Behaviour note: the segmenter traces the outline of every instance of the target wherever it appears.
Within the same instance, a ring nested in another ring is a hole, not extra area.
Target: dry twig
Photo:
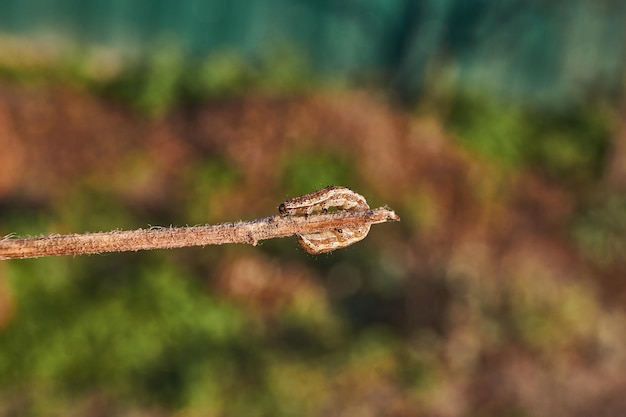
[[[92,254],[110,252],[117,252],[193,246],[216,245],[228,243],[246,243],[255,245],[262,240],[297,235],[301,244],[309,253],[322,253],[347,246],[365,237],[370,226],[374,224],[400,220],[393,210],[385,208],[363,211],[342,210],[305,216],[276,216],[244,222],[188,227],[153,228],[128,231],[119,231],[20,238],[6,237],[0,241],[0,259],[36,258],[46,256]],[[350,237],[342,240],[342,235],[347,232],[358,234],[358,238]]]

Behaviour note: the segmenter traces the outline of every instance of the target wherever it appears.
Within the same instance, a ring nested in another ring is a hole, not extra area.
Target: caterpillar
[[[336,208],[342,210],[365,211],[371,209],[363,196],[345,187],[339,186],[329,186],[320,190],[307,194],[289,199],[279,205],[279,211],[281,215],[308,215],[318,212],[326,212],[331,208]]]
[[[317,233],[298,235],[297,238],[301,247],[311,254],[319,254],[329,252],[349,246],[365,238],[370,230],[370,225],[351,228],[334,229],[330,231],[325,231]]]
[[[369,206],[363,196],[345,187],[337,186],[329,186],[320,190],[307,194],[289,199],[279,205],[279,211],[282,216],[295,216],[302,215],[306,216],[316,213],[326,213],[330,209],[335,208],[339,210],[364,211],[369,210]],[[337,228],[321,232],[308,234],[298,234],[297,239],[302,248],[311,254],[320,254],[347,247],[365,238],[370,230],[370,225],[351,228]]]

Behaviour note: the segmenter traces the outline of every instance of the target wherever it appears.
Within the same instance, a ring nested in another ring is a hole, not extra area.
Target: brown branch
[[[309,235],[326,231],[364,227],[374,224],[400,220],[394,211],[384,208],[365,211],[338,211],[331,213],[306,216],[276,216],[244,222],[188,227],[153,228],[128,231],[116,231],[93,233],[43,236],[30,238],[5,238],[0,241],[0,260],[5,259],[31,258],[48,256],[89,254],[157,249],[162,248],[174,248],[192,246],[217,245],[229,243],[245,243],[257,245],[258,241],[295,235]]]

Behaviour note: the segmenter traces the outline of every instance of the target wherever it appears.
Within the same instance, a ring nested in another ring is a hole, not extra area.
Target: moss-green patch
[[[203,224],[212,221],[223,221],[224,210],[226,209],[221,202],[221,196],[234,190],[234,186],[241,176],[236,167],[225,158],[215,157],[204,161],[190,169],[188,186],[186,212],[184,216],[190,224]]]
[[[624,258],[626,251],[626,198],[615,196],[585,209],[573,223],[573,233],[579,245],[588,258],[602,266],[607,266]]]
[[[517,166],[523,159],[523,153],[524,139],[529,136],[527,131],[529,127],[520,108],[513,105],[503,105],[485,97],[481,98],[468,94],[458,94],[452,99],[450,108],[447,117],[447,121],[461,144],[466,147],[472,149],[485,156],[501,161],[504,165]]]
[[[130,212],[117,195],[104,188],[89,186],[79,186],[59,199],[54,206],[54,221],[57,232],[70,233],[76,233],[95,232],[137,227],[137,224],[143,225],[139,220],[135,220]]]
[[[326,151],[315,151],[301,150],[286,156],[281,168],[282,175],[281,181],[284,185],[284,189],[288,190],[290,196],[295,196],[305,194],[325,187],[329,185],[341,185],[351,187],[354,181],[354,169],[353,164],[349,157],[345,155]]]
[[[214,99],[232,96],[242,93],[253,86],[258,75],[252,65],[239,54],[232,51],[225,50],[213,54],[206,58],[200,61],[198,65],[186,75],[184,87],[186,93],[191,97],[198,99]]]
[[[18,309],[13,321],[0,335],[0,384],[6,387],[15,383],[50,384],[59,389],[75,393],[98,389],[121,396],[173,407],[179,406],[187,402],[191,385],[198,379],[196,366],[205,371],[204,378],[215,378],[222,373],[227,379],[233,370],[226,365],[236,360],[237,350],[233,348],[245,327],[245,319],[236,309],[198,289],[185,273],[150,255],[144,255],[146,263],[111,262],[103,257],[82,258],[81,262],[66,258],[27,261],[11,264],[8,270],[17,299]]]
[[[542,170],[552,177],[568,184],[586,184],[596,179],[601,172],[610,137],[610,123],[600,106],[586,105],[573,105],[565,109],[547,108],[526,108],[519,104],[503,103],[492,98],[464,93],[458,93],[451,101],[446,116],[447,122],[461,144],[465,147],[494,160],[499,161],[502,166],[508,169],[515,169],[527,166]]]

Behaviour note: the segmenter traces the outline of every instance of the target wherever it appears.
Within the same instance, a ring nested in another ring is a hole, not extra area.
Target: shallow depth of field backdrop
[[[226,222],[273,215],[282,200],[332,184],[347,186],[366,196],[371,207],[390,205],[403,222],[374,226],[367,239],[349,248],[320,256],[307,255],[293,239],[268,240],[257,247],[240,245],[0,262],[0,416],[518,416],[623,416],[626,412],[626,45],[626,3],[619,0],[396,0],[77,1],[3,0],[0,4],[0,235],[33,235]]]

